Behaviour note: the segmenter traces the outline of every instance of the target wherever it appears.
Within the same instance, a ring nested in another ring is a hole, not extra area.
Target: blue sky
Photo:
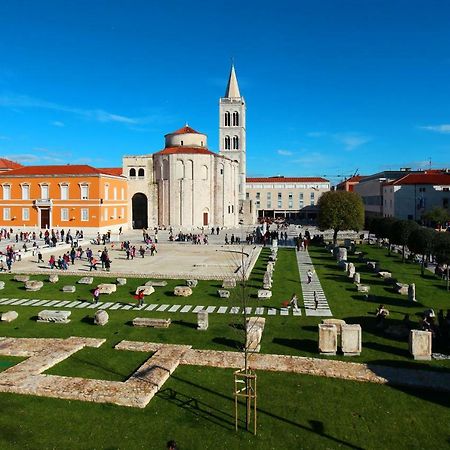
[[[247,101],[247,171],[249,176],[325,176],[336,182],[339,175],[366,174],[389,168],[408,167],[416,168],[435,167],[450,166],[450,1],[345,0],[275,1],[258,0],[196,1],[81,0],[29,1],[0,1],[0,155],[29,164],[85,163],[100,167],[121,165],[121,155],[154,153],[163,147],[163,135],[187,123],[208,135],[209,147],[216,152],[218,145],[218,100],[224,93],[232,56],[235,62],[241,92]]]

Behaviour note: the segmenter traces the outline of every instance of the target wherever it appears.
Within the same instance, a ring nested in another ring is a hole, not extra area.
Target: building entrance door
[[[148,203],[146,194],[141,193],[136,193],[132,198],[132,229],[143,229],[148,227]]]
[[[49,229],[50,227],[50,210],[48,209],[40,209],[40,225],[42,229]]]
[[[208,216],[208,212],[204,212],[203,215],[203,226],[207,226],[209,223]]]

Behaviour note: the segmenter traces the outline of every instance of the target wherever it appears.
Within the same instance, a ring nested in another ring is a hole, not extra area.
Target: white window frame
[[[81,208],[80,214],[81,216],[81,221],[85,222],[89,221],[89,208]]]
[[[107,221],[108,221],[109,217],[108,216],[108,209],[106,206],[104,209],[104,220]]]
[[[121,191],[121,200],[125,200],[125,190],[122,186]]]
[[[113,190],[113,199],[116,200],[117,200],[117,187],[114,187]]]
[[[4,184],[3,187],[3,200],[11,200],[11,185],[9,184]]]
[[[21,187],[22,200],[29,200],[30,198],[30,185],[26,183],[24,184],[22,184]]]
[[[25,221],[29,221],[30,219],[30,212],[29,208],[22,208],[22,220]]]
[[[109,184],[105,184],[104,189],[104,200],[109,200]]]
[[[63,221],[69,221],[69,209],[67,208],[61,208],[60,216],[60,220]]]
[[[11,209],[9,208],[3,208],[3,220],[5,221],[7,220],[11,220]]]
[[[89,185],[85,183],[81,184],[80,185],[80,196],[81,200],[88,200],[89,198]],[[84,194],[86,195],[83,195]]]
[[[40,185],[41,197],[42,200],[49,200],[50,196],[50,189],[49,184],[45,183]],[[46,195],[45,193],[46,191]]]
[[[69,200],[69,187],[68,183],[63,183],[61,184],[60,185],[60,199],[63,200]]]

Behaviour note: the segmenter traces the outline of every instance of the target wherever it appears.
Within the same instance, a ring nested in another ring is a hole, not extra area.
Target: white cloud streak
[[[371,137],[356,133],[338,133],[333,135],[333,138],[344,145],[345,149],[346,150],[350,151],[355,149],[371,141],[372,139]]]
[[[56,127],[63,127],[66,125],[63,122],[59,121],[52,121],[51,124],[52,125]]]
[[[439,133],[444,134],[450,134],[450,124],[442,124],[438,125],[434,125],[424,126],[418,127],[421,129],[425,130]]]
[[[293,152],[287,150],[279,149],[278,151],[277,149],[277,154],[283,156],[292,156],[293,154]]]

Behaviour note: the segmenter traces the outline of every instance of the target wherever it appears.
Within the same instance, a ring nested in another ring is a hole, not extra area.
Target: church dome
[[[207,148],[207,136],[204,134],[197,131],[187,125],[171,133],[165,134],[165,148],[174,147],[194,147]]]

